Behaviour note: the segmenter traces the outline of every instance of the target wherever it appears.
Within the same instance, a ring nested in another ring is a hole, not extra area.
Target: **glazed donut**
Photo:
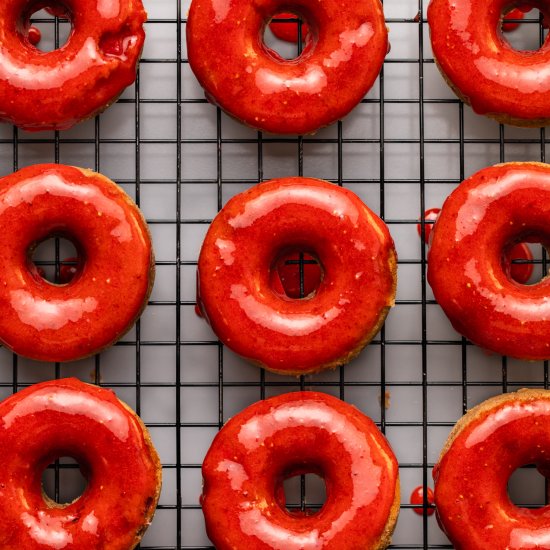
[[[433,229],[431,245],[428,256],[428,279],[435,297],[456,330],[476,344],[490,351],[522,359],[537,360],[550,358],[550,280],[547,276],[535,285],[522,285],[511,279],[509,264],[506,260],[507,251],[518,242],[540,242],[547,248],[550,244],[550,165],[538,163],[507,163],[483,169],[464,181],[447,199]]]
[[[2,506],[2,517],[0,521],[0,547],[7,550],[23,549],[30,550],[52,549],[57,550],[129,550],[136,546],[152,520],[160,492],[162,467],[146,428],[137,415],[126,405],[117,399],[113,392],[72,379],[64,379],[37,384],[11,396],[0,404],[0,446],[2,450],[2,467],[0,471],[0,502]],[[63,456],[71,456],[78,462],[82,473],[87,480],[87,486],[83,494],[73,502],[65,505],[55,503],[42,490],[42,473],[49,463]]]
[[[494,397],[475,407],[459,420],[449,437],[434,470],[436,510],[440,524],[457,550],[502,550],[550,549],[550,520],[547,506],[537,510],[514,506],[507,493],[508,480],[516,469],[527,464],[534,464],[546,471],[549,465],[550,435],[550,390],[521,390],[517,392]]]
[[[526,3],[510,0],[431,0],[428,10],[428,19],[434,58],[443,76],[460,99],[471,106],[476,113],[486,115],[502,123],[528,127],[538,127],[550,124],[550,47],[548,40],[538,51],[516,51],[503,37],[501,29],[504,14]],[[550,14],[550,2],[546,0],[531,0],[529,6],[538,8],[547,18]]]
[[[357,196],[348,190],[321,180],[293,177],[272,180],[258,185],[231,199],[213,221],[203,243],[198,263],[198,306],[222,342],[243,357],[271,371],[296,375],[310,373],[349,362],[377,333],[394,301],[396,286],[396,255],[393,242],[386,226]],[[317,290],[302,300],[291,299],[274,287],[270,273],[280,257],[290,250],[300,250],[318,259],[324,274]]]
[[[381,1],[327,0],[294,0],[289,4],[276,0],[235,0],[231,2],[221,2],[217,0],[192,0],[187,25],[187,49],[190,66],[209,99],[235,118],[254,128],[275,133],[309,134],[345,116],[358,104],[375,82],[389,48]],[[306,19],[309,28],[303,53],[296,60],[285,60],[263,43],[264,29],[271,19],[283,11],[291,11]]]
[[[133,83],[145,36],[143,27],[146,17],[141,0],[120,0],[114,1],[94,0],[11,0],[0,2],[0,119],[14,124],[28,131],[68,129],[78,122],[94,116],[112,104],[126,87]],[[29,36],[31,14],[47,5],[71,19],[73,28],[67,43],[58,49],[47,53],[38,50],[33,44],[32,31]]]
[[[101,174],[73,167],[47,164],[32,166],[0,179],[0,260],[0,342],[18,354],[43,361],[71,361],[96,353],[116,341],[132,326],[147,302],[154,279],[154,258],[147,226],[137,207],[125,192]],[[32,253],[37,244],[52,236],[63,236],[73,241],[81,259],[76,275],[68,285],[57,285],[43,279],[32,261]]]
[[[298,392],[286,394],[253,404],[231,419],[216,436],[203,463],[203,492],[201,500],[208,536],[218,550],[232,550],[236,548],[300,550],[381,550],[388,547],[399,511],[399,478],[397,461],[387,441],[372,421],[354,407],[328,395],[314,392]],[[304,512],[288,512],[285,508],[283,480],[303,473],[315,473],[325,480],[327,499],[321,510],[313,516],[311,509]]]

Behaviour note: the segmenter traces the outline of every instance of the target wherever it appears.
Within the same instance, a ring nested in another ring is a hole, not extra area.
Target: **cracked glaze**
[[[387,34],[381,3],[377,0],[358,2],[352,0],[334,1],[297,0],[283,6],[299,13],[308,21],[310,29],[302,55],[293,60],[286,61],[262,42],[265,25],[283,8],[278,0],[192,0],[187,26],[187,38],[189,62],[198,80],[210,98],[231,115],[252,127],[275,133],[310,134],[348,114],[370,89],[378,75],[388,48]]]
[[[69,361],[98,352],[123,335],[141,311],[147,299],[152,283],[153,255],[147,227],[137,208],[126,194],[110,180],[96,173],[62,165],[35,165],[0,179],[0,234],[5,236],[0,245],[0,341],[18,354],[46,361]],[[55,285],[43,280],[29,255],[38,243],[55,234],[73,240],[84,260],[73,279],[67,285]]]
[[[538,163],[509,163],[483,169],[464,181],[447,199],[434,227],[428,258],[428,279],[437,300],[456,330],[481,347],[497,353],[523,359],[537,360],[550,358],[550,280],[547,276],[535,285],[523,285],[511,279],[509,263],[505,259],[509,248],[519,242],[540,242],[547,247],[550,243],[550,165]]]
[[[537,52],[515,50],[502,35],[501,28],[502,13],[514,7],[523,6],[526,2],[505,0],[431,0],[428,13],[433,53],[440,69],[460,97],[470,104],[476,113],[492,116],[504,122],[525,126],[542,126],[550,121],[550,44],[547,39]],[[550,14],[550,2],[546,0],[531,0],[528,5],[537,8],[547,16]]]
[[[2,450],[2,468],[0,472],[0,501],[2,505],[2,517],[0,521],[0,547],[7,550],[25,549],[30,550],[126,550],[133,548],[152,519],[160,489],[160,461],[144,427],[137,416],[115,397],[113,392],[72,379],[64,379],[34,385],[8,398],[0,404],[0,446]],[[89,484],[81,497],[66,505],[56,505],[41,493],[42,472],[51,461],[62,456],[71,456],[77,460]]]
[[[293,374],[312,372],[344,362],[366,345],[378,330],[394,300],[395,288],[395,248],[386,226],[353,192],[320,180],[294,177],[274,180],[258,185],[231,199],[214,220],[204,240],[198,264],[198,305],[220,339],[240,355],[273,371]],[[316,292],[305,299],[291,299],[279,292],[281,285],[274,285],[272,275],[278,256],[288,250],[302,250],[318,258],[323,268],[323,277]]]
[[[14,124],[29,131],[65,129],[84,119],[90,118],[112,103],[135,78],[137,64],[145,38],[143,25],[147,17],[140,0],[64,0],[63,3],[27,0],[0,2],[0,119]],[[49,5],[54,6],[72,20],[73,30],[67,43],[57,50],[47,53],[39,51],[29,40],[30,23],[27,19],[35,9]]]
[[[510,500],[507,490],[508,481],[513,472],[519,467],[528,464],[535,464],[541,472],[548,471],[550,442],[550,392],[542,390],[523,390],[493,398],[472,409],[457,425],[446,445],[443,453],[434,469],[436,510],[442,526],[457,550],[484,550],[488,548],[502,550],[550,549],[550,508],[529,509],[515,506]]]
[[[204,490],[201,500],[209,537],[218,549],[251,548],[266,550],[337,550],[361,548],[367,550],[386,547],[396,519],[398,504],[398,469],[397,462],[387,442],[371,420],[353,407],[331,396],[313,392],[295,392],[253,404],[230,420],[216,437],[203,463]],[[282,486],[284,479],[306,472],[316,473],[325,479],[327,496],[326,504],[317,514],[286,511]]]

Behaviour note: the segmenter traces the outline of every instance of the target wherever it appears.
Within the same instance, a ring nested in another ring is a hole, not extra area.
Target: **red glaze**
[[[432,232],[433,224],[437,218],[441,210],[440,208],[432,208],[425,211],[424,216],[425,223],[424,228],[424,235],[422,235],[422,227],[420,223],[416,225],[418,234],[422,239],[424,243],[428,243]]]
[[[58,49],[47,53],[39,51],[29,39],[30,15],[45,4],[40,0],[12,0],[8,2],[0,2],[0,119],[30,131],[68,129],[81,120],[94,116],[116,100],[123,90],[135,80],[136,66],[143,46],[146,15],[140,0],[63,0],[73,24],[73,30],[67,43]],[[50,3],[54,8],[61,3]]]
[[[467,413],[459,422],[451,434],[434,472],[436,508],[440,523],[457,550],[519,550],[550,549],[550,506],[545,506],[539,509],[529,509],[515,506],[508,497],[507,486],[511,475],[519,467],[528,464],[536,464],[543,470],[549,467],[550,431],[550,392],[543,390],[521,390],[517,393],[507,394],[490,399]]]
[[[530,11],[530,6],[527,6],[527,10],[518,8],[514,8],[508,13],[504,17],[504,21],[502,25],[502,30],[505,32],[509,32],[513,31],[519,27],[519,23],[515,22],[506,22],[512,20],[517,20],[524,19],[526,12]]]
[[[424,490],[423,486],[417,486],[413,491],[410,496],[410,503],[416,507],[412,509],[415,513],[422,516],[424,513]],[[426,496],[427,502],[426,515],[431,516],[435,511],[433,507],[434,501],[434,494],[431,488],[428,487]]]
[[[296,60],[285,60],[263,43],[264,26],[283,8],[279,0],[192,0],[187,25],[187,44],[189,64],[209,97],[232,116],[255,128],[275,133],[308,134],[334,122],[349,113],[372,87],[381,69],[388,45],[386,28],[380,0],[323,0],[296,0],[284,5],[284,11],[290,10],[307,20],[311,31],[307,36],[304,51]]]
[[[295,299],[307,297],[316,291],[322,279],[322,272],[318,263],[311,263],[317,261],[309,254],[303,254],[302,260],[303,288],[301,288],[300,273],[300,252],[291,252],[280,257],[271,271],[271,285],[274,290],[279,293]]]
[[[41,32],[37,27],[31,26],[28,31],[28,39],[30,43],[34,46],[35,46],[40,42],[42,37]]]
[[[231,419],[217,435],[203,463],[204,492],[201,500],[208,536],[218,550],[249,549],[260,550],[370,550],[387,548],[399,509],[399,485],[397,461],[389,445],[374,423],[357,409],[329,395],[312,392],[297,392],[286,394],[253,404]],[[281,488],[284,480],[299,473],[315,473],[325,479],[327,498],[323,508],[315,515],[289,513],[281,500]]]
[[[287,42],[296,43],[298,42],[298,22],[277,22],[271,21],[269,24],[269,28],[276,37]],[[274,19],[297,19],[296,14],[288,13],[275,14]],[[306,23],[302,23],[301,32],[302,42],[304,42],[306,37],[309,32],[309,28]]]
[[[521,284],[527,284],[533,272],[533,264],[529,263],[525,264],[512,263],[513,260],[525,260],[532,261],[533,257],[529,247],[524,243],[518,243],[508,250],[506,254],[506,264],[508,269],[510,270],[509,275],[512,279]]]
[[[550,123],[550,44],[548,40],[538,51],[519,51],[514,49],[503,36],[501,30],[502,13],[512,7],[518,7],[521,3],[514,3],[509,0],[431,0],[428,11],[428,20],[430,27],[433,53],[441,71],[459,97],[471,105],[475,112],[496,118],[500,121],[515,125],[536,127]],[[528,6],[539,9],[547,18],[550,13],[550,2],[546,0],[532,0]]]
[[[303,374],[346,363],[360,351],[377,333],[389,309],[394,304],[396,256],[393,242],[386,226],[357,196],[348,190],[321,180],[294,177],[274,180],[258,185],[231,199],[214,220],[204,240],[198,263],[198,304],[221,341],[240,355],[272,371],[288,374]],[[318,258],[324,274],[316,293],[308,299],[295,300],[284,296],[272,286],[270,272],[274,261],[286,251],[299,249]]]
[[[119,187],[105,177],[90,171],[61,165],[35,165],[0,179],[0,234],[4,235],[0,245],[0,341],[18,354],[43,361],[70,361],[96,353],[120,338],[131,326],[146,304],[154,276],[154,258],[146,223],[134,203]],[[40,242],[54,235],[62,236],[73,240],[83,261],[80,275],[67,285],[55,285],[41,278],[31,260],[33,248]]]
[[[60,284],[66,284],[70,282],[78,274],[80,270],[79,259],[74,257],[63,260],[60,266],[59,275],[59,280]]]
[[[0,521],[0,548],[7,550],[127,550],[135,547],[152,519],[160,492],[161,468],[159,459],[145,427],[137,416],[110,391],[72,379],[64,379],[33,385],[8,398],[0,404],[0,447],[2,451],[2,467],[0,471],[0,502],[2,506]],[[47,465],[61,456],[70,456],[77,460],[89,484],[80,498],[67,505],[56,504],[42,493],[42,474]]]
[[[434,228],[428,258],[428,280],[432,287],[435,297],[457,331],[484,348],[497,353],[514,357],[533,360],[550,358],[550,278],[545,278],[537,284],[527,286],[519,284],[511,279],[505,258],[506,251],[516,243],[537,241],[548,247],[550,243],[550,165],[538,163],[509,163],[483,169],[462,183],[447,199]]]

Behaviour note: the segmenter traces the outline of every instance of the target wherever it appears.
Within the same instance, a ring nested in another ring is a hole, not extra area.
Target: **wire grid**
[[[71,375],[112,388],[141,415],[150,430],[163,462],[164,486],[156,516],[140,547],[161,550],[212,548],[206,536],[198,500],[201,488],[200,463],[214,435],[229,417],[256,400],[288,391],[311,389],[328,392],[354,404],[374,419],[389,439],[399,460],[402,489],[401,513],[391,548],[452,548],[424,504],[422,517],[413,513],[408,494],[418,485],[431,485],[431,470],[450,428],[466,410],[489,396],[521,387],[548,387],[548,362],[527,363],[485,354],[455,333],[436,304],[426,281],[426,251],[416,233],[417,220],[427,207],[438,206],[461,180],[483,166],[510,160],[546,160],[546,130],[516,130],[476,116],[451,94],[436,70],[430,48],[424,0],[386,0],[384,5],[392,46],[377,84],[350,117],[310,137],[272,136],[244,128],[207,103],[191,73],[185,53],[185,28],[188,3],[175,0],[146,0],[148,40],[136,82],[107,112],[66,132],[29,134],[5,125],[0,128],[0,175],[37,162],[56,162],[91,167],[112,178],[137,200],[150,225],[157,255],[157,281],[147,309],[138,324],[117,345],[95,357],[72,364],[37,364],[0,349],[0,393],[2,398],[34,382]],[[194,317],[194,274],[199,245],[210,221],[230,196],[262,180],[285,175],[321,177],[356,191],[388,224],[399,253],[399,285],[396,305],[379,335],[353,363],[340,369],[298,379],[277,376],[251,367],[222,346],[204,322]],[[55,499],[67,500],[77,467],[62,461],[53,467]],[[542,503],[545,497],[528,470],[520,471],[516,498],[531,506]],[[56,241],[53,249],[37,259],[59,276],[60,259],[67,258],[63,242]],[[319,491],[302,480],[289,499],[302,506],[319,498]],[[59,44],[64,22],[39,20],[54,27],[54,43]],[[545,256],[537,262],[546,273]]]

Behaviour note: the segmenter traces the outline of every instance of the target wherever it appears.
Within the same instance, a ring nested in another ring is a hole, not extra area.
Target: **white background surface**
[[[238,124],[208,104],[188,101],[205,98],[188,65],[183,41],[180,97],[177,82],[177,0],[144,0],[150,18],[138,83],[123,94],[122,100],[98,118],[57,136],[52,133],[30,134],[0,125],[0,176],[32,163],[57,161],[97,169],[122,185],[139,203],[150,224],[158,263],[152,301],[139,323],[139,346],[135,328],[119,344],[95,358],[58,366],[17,359],[0,349],[0,397],[8,396],[18,386],[71,374],[92,382],[97,364],[102,382],[138,411],[150,429],[165,466],[161,506],[143,540],[142,548],[196,548],[209,546],[198,502],[201,486],[200,463],[221,422],[261,398],[261,372],[221,347],[207,325],[193,314],[195,263],[207,223],[218,211],[218,187],[222,202],[260,179],[298,175],[300,142],[294,137],[264,135],[260,144],[257,132]],[[343,369],[305,378],[305,387],[341,396],[377,421],[383,419],[379,398],[384,389],[391,393],[391,406],[385,411],[384,430],[400,462],[403,506],[393,541],[395,548],[434,548],[448,543],[432,515],[426,523],[407,506],[411,489],[422,484],[424,468],[431,486],[431,468],[451,427],[464,411],[489,396],[527,385],[543,387],[546,365],[503,359],[462,343],[426,287],[427,302],[422,307],[422,246],[414,226],[423,209],[420,190],[424,190],[426,208],[438,206],[462,178],[483,167],[504,160],[542,160],[546,147],[544,131],[504,128],[461,107],[432,62],[427,24],[413,21],[420,5],[412,0],[386,0],[385,7],[392,47],[384,67],[382,87],[379,80],[366,98],[340,125],[333,125],[303,140],[303,175],[338,180],[338,134],[341,130],[342,182],[378,213],[382,212],[395,241],[400,260],[397,305],[389,315],[384,332],[354,362]],[[516,479],[516,502],[543,503],[544,487],[534,470],[521,470]],[[300,388],[298,380],[265,374],[267,396]],[[177,432],[180,436],[181,509],[177,511]],[[76,470],[62,475],[61,494],[72,494]],[[181,303],[176,305],[177,269],[181,276]],[[527,25],[527,33],[536,43],[539,26]],[[181,264],[176,266],[178,230],[181,238]],[[177,123],[178,103],[181,107],[181,134],[178,142]],[[181,224],[176,223],[179,184]],[[307,493],[308,502],[320,497],[315,489]],[[178,542],[177,514],[181,517],[181,536]],[[176,394],[180,391],[181,409],[176,411]],[[176,335],[177,317],[182,321],[180,335]],[[189,4],[184,1],[181,17],[185,18]],[[181,173],[176,162],[181,153]],[[178,368],[181,384],[176,387]]]

